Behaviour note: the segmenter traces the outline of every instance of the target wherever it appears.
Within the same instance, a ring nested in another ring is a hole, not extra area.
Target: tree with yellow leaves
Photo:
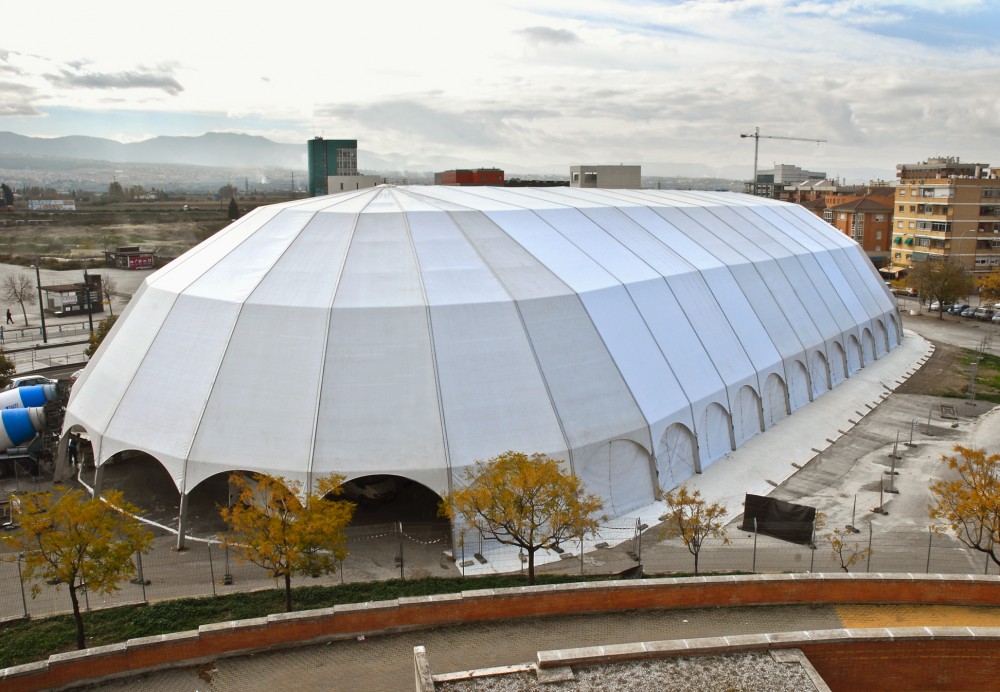
[[[565,540],[584,537],[595,532],[604,517],[596,516],[603,508],[603,500],[587,492],[579,478],[563,469],[559,461],[537,453],[530,455],[521,452],[507,451],[487,461],[479,461],[466,471],[466,485],[446,495],[441,504],[439,513],[455,522],[458,518],[467,526],[506,545],[516,546],[527,552],[529,585],[535,583],[535,553],[541,549],[555,549]]]
[[[276,578],[284,578],[286,612],[292,611],[291,579],[292,575],[307,575],[329,574],[336,571],[337,562],[346,556],[346,530],[356,507],[352,502],[333,499],[342,493],[343,476],[336,473],[316,480],[317,491],[303,493],[299,482],[261,474],[250,477],[243,474],[231,474],[230,481],[238,490],[238,497],[229,507],[221,508],[220,512],[229,529],[223,540],[224,545],[233,550],[238,560],[251,563],[266,569]]]
[[[42,591],[39,582],[68,586],[76,629],[78,650],[86,648],[84,624],[77,592],[83,587],[95,593],[110,594],[118,590],[122,582],[137,574],[132,558],[136,552],[145,553],[151,549],[153,534],[136,519],[137,508],[125,502],[120,491],[109,491],[101,498],[91,498],[81,491],[75,490],[35,493],[19,496],[13,506],[20,531],[3,536],[4,543],[24,556],[24,577],[32,582],[31,592],[33,599]]]
[[[680,538],[694,558],[695,575],[699,575],[699,556],[705,538],[721,538],[724,544],[728,544],[724,522],[726,511],[725,505],[721,503],[710,503],[702,497],[699,490],[691,492],[684,486],[680,486],[676,491],[664,492],[663,499],[668,511],[659,518],[662,523],[661,534],[664,538]]]
[[[872,549],[848,538],[853,532],[849,529],[834,528],[832,532],[826,536],[830,543],[834,556],[845,573],[849,573],[850,568],[862,560],[866,559],[875,552]]]
[[[980,299],[980,305],[990,305],[1000,302],[1000,272],[994,271],[977,281],[981,290]]]
[[[941,522],[952,531],[959,541],[974,550],[987,554],[994,563],[1000,565],[1000,473],[1000,454],[987,455],[984,450],[956,446],[953,450],[956,454],[952,456],[942,455],[941,459],[952,473],[950,479],[939,480],[931,485],[931,492],[936,501],[929,509],[930,517]]]

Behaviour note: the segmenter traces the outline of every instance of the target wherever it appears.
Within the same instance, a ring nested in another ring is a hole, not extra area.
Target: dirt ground
[[[901,394],[915,394],[964,398],[968,394],[970,365],[961,357],[969,351],[958,346],[934,341],[935,349],[929,360],[913,375],[894,391]],[[995,380],[995,373],[989,366],[991,362],[985,361],[979,370],[976,382],[976,397],[1000,403],[1000,390],[992,385]]]
[[[0,251],[8,262],[14,264],[31,264],[36,256],[67,259],[79,259],[89,257],[103,257],[103,250],[126,246],[135,246],[156,251],[158,256],[166,258],[176,257],[230,223],[224,209],[211,208],[186,211],[181,209],[123,210],[116,212],[109,210],[50,213],[14,213],[0,216]]]

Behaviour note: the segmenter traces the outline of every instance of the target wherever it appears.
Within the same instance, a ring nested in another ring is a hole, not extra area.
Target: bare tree
[[[102,283],[102,299],[106,300],[109,308],[109,312],[112,317],[114,314],[112,304],[113,297],[118,288],[117,281],[110,276],[104,275]]]
[[[7,276],[0,287],[0,291],[4,299],[13,302],[17,302],[21,306],[25,326],[28,326],[28,320],[26,312],[25,303],[34,304],[36,301],[36,287],[32,278],[28,273]]]

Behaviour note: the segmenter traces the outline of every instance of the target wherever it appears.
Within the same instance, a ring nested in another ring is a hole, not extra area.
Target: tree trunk
[[[25,325],[26,328],[28,325],[28,320],[26,312],[26,309],[23,301],[19,301],[20,306],[21,306]]]
[[[74,620],[76,625],[76,638],[77,648],[81,650],[86,648],[84,625],[77,595],[77,589],[75,582],[69,585],[69,592],[72,604]]]
[[[529,548],[528,553],[528,573],[529,585],[534,585],[535,583],[534,561],[535,549],[533,548]]]
[[[284,574],[285,588],[285,606],[286,612],[291,612],[292,609],[291,575],[289,571]]]
[[[694,572],[695,576],[699,576],[699,551],[696,551],[693,553],[694,557],[695,570]]]

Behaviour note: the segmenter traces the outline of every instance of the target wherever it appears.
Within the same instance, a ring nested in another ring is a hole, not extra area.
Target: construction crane
[[[752,177],[753,193],[755,196],[757,192],[758,151],[759,147],[759,139],[763,138],[768,139],[775,139],[801,141],[805,141],[819,143],[824,143],[828,140],[782,136],[776,136],[760,135],[760,127],[755,127],[754,133],[750,134],[740,134],[740,138],[753,138],[755,142],[753,178]]]

